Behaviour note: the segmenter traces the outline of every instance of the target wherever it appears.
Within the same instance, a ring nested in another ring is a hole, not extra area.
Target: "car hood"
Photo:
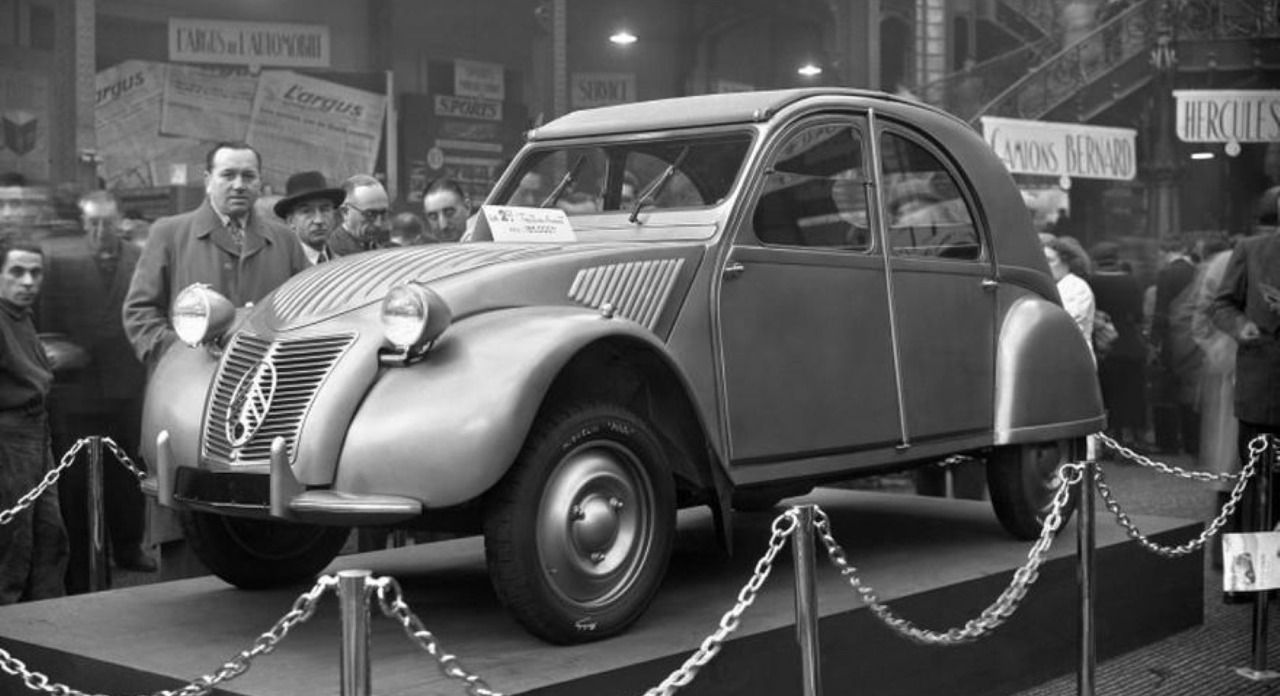
[[[525,276],[515,268],[538,268],[566,270],[577,268],[577,282],[583,282],[583,275],[610,275],[610,268],[632,262],[618,272],[627,272],[633,264],[642,264],[643,276],[685,276],[695,266],[701,244],[631,243],[516,244],[488,243],[442,244],[364,253],[321,264],[291,278],[260,305],[250,321],[255,324],[265,323],[278,331],[299,328],[381,300],[391,288],[407,282],[431,283],[438,288],[470,286],[469,275],[488,286],[514,281],[517,275]],[[558,294],[567,301],[575,298],[572,279]],[[488,291],[484,294],[492,298],[507,293]],[[454,306],[455,313],[464,307]]]

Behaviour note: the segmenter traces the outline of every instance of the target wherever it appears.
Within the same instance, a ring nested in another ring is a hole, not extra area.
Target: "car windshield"
[[[532,150],[515,164],[516,172],[489,202],[502,205],[561,208],[570,216],[609,213],[632,216],[658,210],[703,208],[717,205],[728,196],[741,169],[751,143],[751,132],[653,140],[630,140],[563,147],[548,147]]]

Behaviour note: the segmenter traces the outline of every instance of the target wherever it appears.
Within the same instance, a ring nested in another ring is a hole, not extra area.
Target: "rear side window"
[[[895,256],[933,258],[953,260],[979,260],[982,255],[981,241],[974,219],[958,184],[935,154],[923,145],[895,132],[885,131],[881,138],[881,153],[886,227],[890,252]]]
[[[766,245],[814,247],[866,251],[872,246],[868,223],[862,136],[859,130],[848,124],[822,123],[799,130],[788,139],[768,171],[763,190],[753,213],[753,224],[757,238]]]

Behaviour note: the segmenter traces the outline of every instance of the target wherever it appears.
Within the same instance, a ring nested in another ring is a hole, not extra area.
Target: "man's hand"
[[[1240,328],[1237,335],[1237,340],[1242,343],[1246,343],[1256,341],[1261,338],[1261,333],[1255,322],[1251,321],[1246,321]]]

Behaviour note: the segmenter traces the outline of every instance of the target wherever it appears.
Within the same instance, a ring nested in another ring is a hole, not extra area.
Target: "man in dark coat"
[[[389,244],[389,198],[381,182],[369,175],[355,175],[344,181],[342,187],[345,197],[340,210],[338,224],[330,234],[327,245],[333,258],[376,249],[388,248]]]
[[[118,201],[109,192],[99,191],[85,195],[78,201],[85,235],[53,237],[45,242],[45,283],[38,308],[38,326],[42,332],[58,334],[86,352],[88,363],[76,369],[57,372],[50,400],[50,415],[54,452],[64,453],[81,437],[98,435],[112,438],[130,457],[137,457],[145,369],[135,356],[118,318],[140,253],[137,246],[125,242],[120,229],[121,216]],[[136,476],[106,452],[103,461],[103,498],[108,536],[115,564],[124,569],[153,572],[157,566],[141,549],[145,528],[145,504]],[[62,511],[71,540],[71,558],[68,566],[67,591],[73,593],[89,591],[88,558],[87,451],[76,465],[64,473],[59,488]]]
[[[155,221],[131,283],[122,312],[125,330],[139,359],[152,366],[176,338],[168,315],[175,296],[192,283],[204,283],[228,298],[235,307],[257,302],[297,272],[310,266],[295,235],[277,220],[260,219],[251,212],[261,189],[261,160],[257,151],[245,143],[219,143],[207,154],[205,178],[207,200],[194,211]]]
[[[15,510],[19,499],[35,489],[54,466],[49,440],[45,402],[53,377],[54,366],[42,348],[31,319],[31,309],[37,298],[43,278],[43,253],[38,245],[13,238],[0,238],[0,511]],[[0,605],[61,596],[68,553],[68,543],[55,488],[47,490],[0,528]]]
[[[1157,351],[1159,362],[1153,416],[1156,445],[1164,452],[1197,454],[1199,419],[1194,405],[1201,360],[1199,349],[1191,335],[1189,323],[1177,320],[1185,315],[1179,306],[1188,299],[1188,292],[1195,277],[1195,262],[1186,254],[1185,245],[1180,242],[1167,242],[1163,249],[1164,263],[1156,277],[1155,303],[1152,324],[1152,341]]]

